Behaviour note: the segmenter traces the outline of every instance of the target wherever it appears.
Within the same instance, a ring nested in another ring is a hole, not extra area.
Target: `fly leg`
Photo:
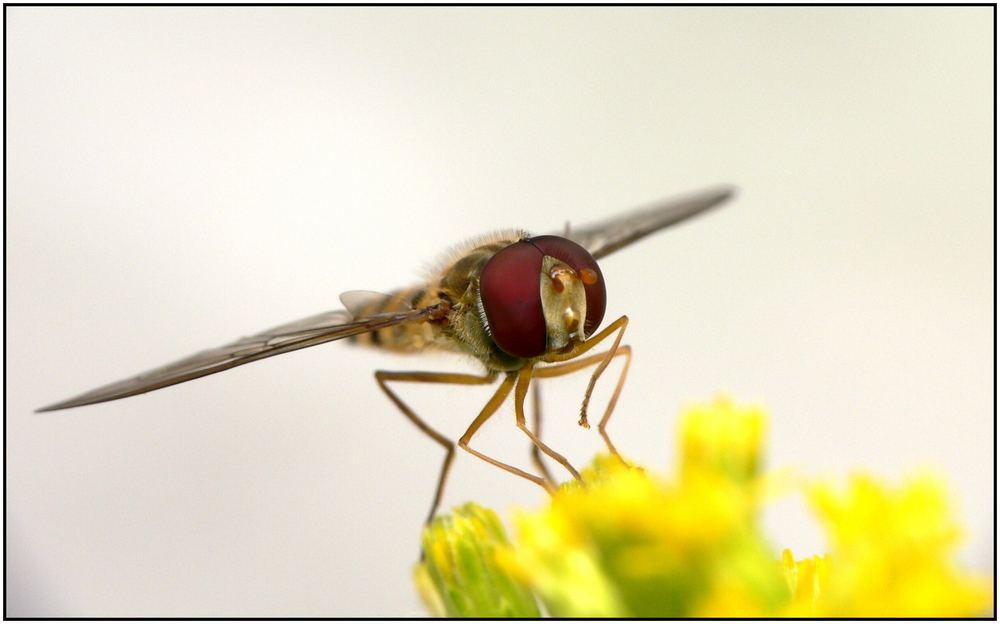
[[[455,373],[417,372],[399,372],[375,371],[375,377],[379,386],[386,395],[407,418],[424,433],[446,449],[446,454],[440,472],[432,504],[424,524],[429,524],[435,514],[442,499],[444,487],[454,455],[455,444],[446,437],[428,425],[388,387],[387,382],[392,381],[465,385],[486,385],[494,382],[497,375],[493,371],[482,376]]]
[[[517,426],[529,437],[535,446],[547,455],[565,467],[577,480],[581,479],[579,472],[560,454],[556,452],[546,445],[527,427],[524,412],[524,402],[532,376],[533,364],[529,364],[519,371],[515,391],[515,413]],[[551,478],[546,475],[547,480],[551,482]]]
[[[613,333],[617,332],[611,349],[603,354],[603,358],[591,377],[581,406],[579,425],[585,428],[589,428],[589,422],[587,416],[588,405],[597,380],[604,371],[618,350],[623,335],[628,323],[628,317],[623,315],[599,333],[575,347],[568,352],[552,354],[545,357],[544,361],[551,363],[566,362],[580,356],[593,348]],[[613,401],[618,399],[616,394]],[[624,382],[620,381],[620,385]]]
[[[598,430],[605,442],[610,452],[620,459],[620,455],[616,449],[607,433],[606,428],[623,388],[632,359],[632,350],[630,345],[623,345],[614,352],[612,357],[625,356],[625,363],[619,375],[618,382],[605,410],[604,414],[598,426]],[[606,358],[609,351],[584,358],[543,368],[536,368],[533,374],[534,378],[551,378],[570,374],[601,361]]]
[[[534,433],[537,438],[541,439],[542,425],[541,400],[540,397],[540,384],[536,384],[531,385],[532,397],[532,410],[534,418]],[[532,444],[530,450],[532,461],[548,482],[554,483],[553,477],[542,459],[541,451],[538,445]]]
[[[586,411],[592,391],[597,379],[607,366],[611,359],[620,355],[626,358],[616,386],[598,426],[598,430],[611,453],[620,459],[622,459],[607,433],[607,425],[624,385],[632,358],[632,351],[630,345],[618,346],[627,323],[627,317],[623,316],[599,334],[586,342],[569,354],[570,357],[561,357],[549,361],[561,361],[561,363],[548,367],[535,369],[533,376],[537,378],[555,377],[569,374],[596,363],[601,362],[598,368],[592,375],[581,409],[581,425],[588,427]],[[613,346],[609,351],[589,356],[579,360],[565,361],[571,358],[584,353],[612,333],[615,329],[619,330]]]
[[[542,478],[488,456],[470,447],[469,442],[478,430],[496,411],[510,393],[519,374],[511,371],[506,376],[494,394],[458,441],[458,446],[477,457],[497,467],[537,484],[550,492],[554,492],[554,486]]]

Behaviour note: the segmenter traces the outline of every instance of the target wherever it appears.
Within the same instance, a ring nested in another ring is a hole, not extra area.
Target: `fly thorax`
[[[546,326],[546,341],[548,350],[559,350],[576,342],[581,342],[585,339],[584,326],[587,311],[585,286],[576,271],[558,259],[547,255],[543,258],[540,276],[540,289],[543,313]]]

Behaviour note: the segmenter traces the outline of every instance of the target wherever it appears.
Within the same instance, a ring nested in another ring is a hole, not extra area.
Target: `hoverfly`
[[[623,356],[626,361],[597,429],[612,454],[619,455],[605,429],[623,386],[631,359],[631,348],[621,343],[629,318],[623,315],[599,331],[606,307],[606,288],[597,260],[656,231],[718,206],[733,194],[730,188],[715,188],[678,198],[664,200],[592,225],[537,237],[520,230],[502,231],[472,239],[457,248],[426,283],[386,294],[351,291],[340,296],[345,309],[327,312],[269,329],[37,410],[51,411],[120,399],[195,379],[268,357],[345,338],[361,344],[395,352],[409,353],[435,349],[463,352],[479,360],[486,367],[483,374],[375,371],[375,378],[382,391],[411,422],[446,450],[427,522],[432,519],[440,503],[456,444],[423,421],[388,385],[391,381],[469,385],[491,384],[503,377],[497,389],[457,442],[457,446],[487,462],[551,490],[554,484],[539,455],[539,451],[565,467],[577,479],[580,475],[567,460],[540,440],[538,423],[533,431],[525,423],[524,404],[531,380],[561,376],[595,365],[581,404],[579,425],[589,428],[588,405],[596,383],[613,358]],[[516,424],[532,442],[532,456],[542,475],[532,474],[473,449],[469,444],[479,429],[514,391]],[[610,338],[611,348],[595,354],[591,351]]]

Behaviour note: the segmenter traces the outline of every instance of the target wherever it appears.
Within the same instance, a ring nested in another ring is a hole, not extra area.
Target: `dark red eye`
[[[587,309],[586,319],[584,327],[585,335],[589,337],[600,325],[606,309],[606,289],[602,274],[596,261],[586,249],[572,241],[558,236],[547,235],[530,238],[525,241],[535,246],[544,254],[559,259],[578,272],[583,280],[586,295]]]
[[[480,297],[494,342],[505,352],[516,357],[529,358],[544,354],[546,347],[546,327],[543,312],[539,282],[543,257],[547,255],[556,258],[577,271],[584,286],[587,305],[587,313],[584,326],[585,335],[590,336],[600,325],[606,309],[606,289],[599,266],[587,250],[576,243],[561,237],[548,235],[523,240],[508,246],[497,253],[485,264],[480,277]]]
[[[543,314],[540,289],[540,276],[543,254],[540,249],[526,241],[519,241],[497,252],[485,265],[480,276],[480,297],[493,340],[504,352],[517,357],[528,358],[540,355],[546,350],[546,328]]]

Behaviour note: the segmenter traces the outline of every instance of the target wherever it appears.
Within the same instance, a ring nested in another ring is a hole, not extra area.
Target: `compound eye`
[[[543,254],[538,248],[525,241],[520,241],[504,248],[495,254],[484,266],[480,276],[480,297],[491,335],[495,343],[505,352],[516,357],[529,358],[544,354],[546,347],[546,327],[543,313],[539,283]]]
[[[602,274],[596,261],[586,249],[571,240],[557,236],[548,235],[526,239],[544,254],[558,259],[574,269],[580,277],[585,289],[587,309],[584,331],[586,336],[590,336],[599,327],[604,315],[606,307],[606,289]]]

